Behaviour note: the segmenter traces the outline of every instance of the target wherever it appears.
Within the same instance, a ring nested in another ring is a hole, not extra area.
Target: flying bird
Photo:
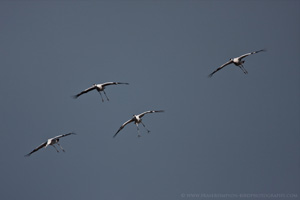
[[[163,110],[158,110],[156,111],[146,111],[142,113],[137,115],[133,115],[133,117],[129,120],[124,123],[115,134],[113,137],[117,137],[115,136],[128,124],[132,122],[134,122],[137,128],[138,133],[138,137],[140,137],[140,133],[139,129],[138,124],[141,123],[147,131],[149,134],[150,130],[148,130],[142,121],[142,119],[141,119],[144,115],[149,113],[164,112]]]
[[[96,89],[99,93],[101,97],[102,101],[103,103],[104,101],[104,100],[101,93],[103,90],[103,92],[105,95],[108,101],[109,101],[109,99],[106,94],[104,89],[105,89],[106,86],[111,85],[125,84],[127,85],[130,83],[114,82],[104,82],[106,83],[98,84],[94,84],[89,88],[88,88],[85,90],[72,97],[77,98],[83,94],[88,93],[88,92]]]
[[[243,63],[246,61],[242,60],[242,59],[250,55],[264,51],[266,51],[265,49],[261,49],[263,50],[256,51],[249,53],[247,53],[238,57],[234,58],[232,58],[227,62],[225,63],[210,74],[209,73],[209,77],[212,77],[214,73],[215,73],[223,68],[228,65],[233,63],[234,64],[239,67],[240,67],[241,70],[246,74],[248,73],[246,69],[244,68]]]
[[[58,153],[59,151],[55,146],[54,144],[56,144],[60,147],[63,152],[65,152],[65,151],[62,147],[58,142],[59,142],[60,138],[71,135],[72,134],[76,134],[71,132],[72,133],[62,134],[64,135],[59,135],[55,137],[49,139],[45,142],[40,145],[34,149],[34,150],[24,156],[29,156],[33,153],[44,147],[45,148],[50,145],[54,147]]]

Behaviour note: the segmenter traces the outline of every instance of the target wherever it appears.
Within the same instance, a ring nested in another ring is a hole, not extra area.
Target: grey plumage
[[[266,51],[265,49],[261,49],[263,50],[256,51],[249,53],[247,53],[238,57],[231,59],[227,62],[222,65],[210,74],[209,75],[208,77],[212,77],[214,73],[215,73],[223,68],[228,65],[233,63],[234,64],[239,67],[240,67],[241,70],[246,74],[248,73],[246,69],[243,67],[243,63],[246,61],[242,60],[242,59],[250,55],[264,51]]]
[[[152,111],[146,111],[142,113],[137,115],[133,115],[133,117],[124,123],[118,130],[113,137],[117,137],[115,136],[128,124],[132,122],[134,122],[136,124],[138,131],[138,136],[140,136],[139,131],[138,124],[140,123],[146,128],[144,124],[143,123],[141,118],[146,114],[158,112],[164,112],[164,110],[154,110]],[[147,128],[148,133],[150,132]]]
[[[70,133],[59,135],[49,139],[48,140],[37,147],[29,153],[24,156],[29,156],[33,153],[44,147],[45,148],[50,145],[54,147],[55,148],[57,152],[59,152],[54,145],[55,144],[56,144],[64,151],[65,151],[62,147],[58,142],[59,142],[60,138],[68,136],[72,134],[76,134],[72,132]]]
[[[94,84],[90,87],[77,94],[73,96],[75,99],[84,94],[96,89],[99,93],[101,95],[102,103],[104,100],[101,93],[102,92],[104,93],[108,101],[109,101],[109,99],[106,94],[104,90],[106,86],[113,85],[124,84],[128,85],[130,83],[116,82],[104,82],[106,83],[98,84]]]

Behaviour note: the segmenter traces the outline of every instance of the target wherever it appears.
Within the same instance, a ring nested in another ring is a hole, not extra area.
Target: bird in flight
[[[212,77],[214,73],[215,73],[223,68],[228,65],[233,63],[234,64],[239,67],[240,67],[241,70],[246,74],[248,73],[246,69],[244,68],[243,63],[246,61],[242,60],[242,59],[250,55],[264,51],[266,51],[265,49],[261,49],[263,50],[256,51],[249,53],[247,53],[238,57],[234,58],[232,58],[227,62],[225,63],[210,74],[209,73],[209,77]]]
[[[128,124],[132,122],[134,122],[136,125],[138,133],[138,137],[140,137],[140,133],[139,129],[138,124],[141,123],[147,131],[149,134],[150,130],[147,129],[142,121],[142,119],[141,119],[144,115],[149,113],[164,112],[163,110],[158,110],[156,111],[146,111],[142,113],[137,115],[133,115],[133,117],[129,120],[124,123],[115,134],[113,137],[117,137],[115,136]]]
[[[125,84],[128,85],[129,83],[113,82],[104,82],[106,83],[98,84],[94,84],[89,88],[88,88],[81,92],[76,95],[74,95],[74,98],[77,98],[83,94],[87,93],[88,92],[96,89],[99,93],[101,97],[102,101],[103,103],[104,101],[104,100],[101,93],[103,90],[103,92],[107,99],[108,102],[109,100],[109,99],[106,94],[104,89],[105,89],[106,86],[111,85]]]
[[[72,134],[76,134],[71,132],[72,133],[62,134],[64,135],[59,135],[55,137],[48,139],[48,140],[37,147],[29,153],[24,156],[29,156],[33,153],[44,147],[45,148],[50,145],[54,147],[58,153],[59,151],[55,146],[54,144],[56,144],[60,147],[63,152],[65,152],[65,151],[62,147],[58,142],[59,142],[60,138],[71,135]]]

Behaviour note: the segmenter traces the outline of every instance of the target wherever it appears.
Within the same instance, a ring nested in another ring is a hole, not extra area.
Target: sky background
[[[300,1],[204,1],[181,1],[0,1],[0,159],[0,199],[69,199],[76,200],[117,199],[171,200],[180,199],[212,199],[203,197],[193,198],[188,194],[293,194],[300,198],[300,66],[299,62],[300,48]],[[135,124],[129,124],[113,139],[114,134],[122,124],[136,114],[149,110],[163,109],[166,113],[148,114],[142,120],[151,131],[149,135],[141,125],[142,137],[138,138]],[[111,101],[102,103],[100,96],[95,90],[75,100],[71,96],[95,84],[108,81],[128,82],[129,85],[108,86],[105,90]],[[206,76],[231,58],[264,48],[268,51],[247,57],[244,66],[250,74],[246,75],[237,67],[230,65],[219,71],[211,79]],[[62,138],[60,142],[67,152],[58,154],[52,147],[42,149],[27,158],[23,156],[48,139],[72,131],[78,134]]]

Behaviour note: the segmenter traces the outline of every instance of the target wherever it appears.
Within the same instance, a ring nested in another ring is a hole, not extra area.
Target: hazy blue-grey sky
[[[288,199],[300,199],[300,175],[300,94],[300,1],[148,1],[0,1],[0,121],[0,152],[1,158],[0,199],[38,199],[51,200],[56,199],[89,200],[108,199],[125,200],[141,199],[145,200],[206,199],[210,198],[189,196],[193,194],[269,194],[294,195]],[[119,127],[134,114],[162,108],[166,113],[151,114],[144,116],[143,121],[151,131],[149,135],[141,125],[142,138],[138,138],[135,124],[129,124],[115,138],[111,138]],[[127,82],[131,85],[108,86],[106,92],[111,101],[102,103],[100,95],[93,91],[75,100],[71,96],[94,84],[107,81]],[[77,135],[64,138],[59,143],[67,150],[58,154],[52,147],[40,150],[28,158],[22,157],[47,139],[73,130]],[[268,51],[247,57],[244,65],[250,74],[246,75],[237,67],[230,65],[216,73],[211,79],[206,76],[231,58],[263,48]],[[258,199],[249,197],[234,197],[234,199]],[[285,199],[281,196],[275,199]]]

